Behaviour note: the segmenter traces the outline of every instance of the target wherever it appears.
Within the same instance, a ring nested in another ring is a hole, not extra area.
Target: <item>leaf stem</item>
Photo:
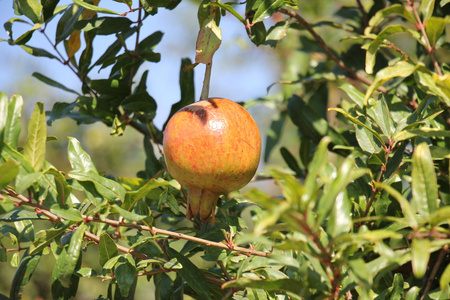
[[[200,97],[200,101],[208,99],[209,97],[210,81],[211,77],[212,61],[206,64],[204,79],[201,93]]]

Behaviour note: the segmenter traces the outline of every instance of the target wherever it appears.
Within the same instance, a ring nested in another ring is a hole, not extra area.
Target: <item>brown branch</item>
[[[343,61],[334,54],[334,53],[328,46],[325,42],[315,31],[310,24],[292,9],[282,8],[278,11],[289,16],[293,18],[301,25],[312,35],[314,39],[318,44],[324,51],[337,65],[339,67],[351,78],[359,81],[367,85],[371,85],[372,81],[368,78],[361,74],[347,67]],[[387,91],[385,87],[379,86],[378,90],[384,93]]]
[[[449,253],[449,245],[445,245],[440,251],[439,255],[428,277],[426,285],[420,300],[423,300],[425,296],[429,291],[435,278],[437,272],[446,254]]]
[[[425,42],[425,48],[431,59],[434,67],[438,75],[441,76],[443,75],[439,65],[434,55],[434,46],[431,46],[430,42],[427,35],[425,28],[425,24],[422,21],[418,13],[413,1],[408,1],[408,3],[412,9],[415,18],[417,22],[416,27],[420,30]]]
[[[103,219],[91,216],[82,215],[83,220],[89,222],[95,222],[104,223],[114,227],[124,227],[147,231],[151,232],[153,234],[161,234],[176,239],[182,239],[202,244],[208,246],[234,251],[246,254],[267,257],[270,253],[237,246],[230,246],[224,243],[210,241],[208,240],[184,234],[162,229],[152,226],[152,227],[131,223],[126,223],[119,221],[108,219]],[[32,207],[38,210],[43,215],[47,217],[51,222],[59,223],[64,220],[51,212],[50,212],[49,208],[37,203],[30,202],[25,196],[18,194],[13,189],[6,189],[8,196],[12,197],[11,200],[17,205],[24,205]],[[7,197],[1,194],[0,195],[0,201]],[[130,251],[125,253],[131,253]]]

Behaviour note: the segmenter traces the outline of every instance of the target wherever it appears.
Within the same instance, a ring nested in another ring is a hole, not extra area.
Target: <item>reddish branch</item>
[[[114,227],[124,227],[147,231],[155,235],[159,234],[168,236],[169,237],[177,239],[182,239],[202,244],[208,246],[234,251],[246,254],[267,257],[269,253],[252,249],[225,244],[226,243],[215,242],[200,238],[184,234],[162,229],[152,226],[152,227],[131,223],[126,223],[122,221],[118,221],[109,219],[102,219],[91,216],[82,215],[83,220],[86,222],[95,222],[104,223]],[[17,205],[24,205],[32,207],[39,210],[40,213],[48,218],[51,222],[59,223],[63,221],[62,218],[50,212],[49,208],[37,203],[32,202],[24,196],[16,193],[12,189],[7,189],[8,196],[10,196],[12,201]],[[134,250],[129,250],[128,248],[124,248],[122,252],[129,253],[135,256],[140,254],[134,255]],[[5,196],[0,194],[0,200],[5,199]]]
[[[311,34],[314,39],[318,44],[331,59],[351,78],[359,81],[365,84],[369,85],[373,84],[371,80],[363,75],[353,70],[346,66],[344,62],[338,57],[334,53],[328,46],[325,42],[316,32],[309,23],[292,9],[282,8],[278,11],[289,16],[293,18]],[[382,92],[386,92],[385,88],[381,86],[377,89]]]

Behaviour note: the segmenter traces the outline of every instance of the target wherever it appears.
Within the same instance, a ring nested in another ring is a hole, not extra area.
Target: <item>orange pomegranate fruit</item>
[[[244,187],[254,175],[258,166],[261,152],[261,137],[257,124],[249,113],[240,105],[230,100],[222,98],[209,98],[184,107],[171,117],[165,129],[163,143],[164,157],[170,174],[188,190],[187,209],[186,215],[189,219],[198,215],[205,223],[211,216],[214,223],[214,212],[219,196]]]

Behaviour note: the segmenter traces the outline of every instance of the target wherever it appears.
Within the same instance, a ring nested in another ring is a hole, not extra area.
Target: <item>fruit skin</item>
[[[163,145],[165,159],[170,174],[188,190],[187,213],[187,218],[192,218],[200,214],[200,218],[205,222],[210,216],[214,217],[214,211],[219,196],[241,188],[247,184],[254,175],[259,163],[261,151],[261,136],[257,125],[249,113],[240,105],[230,100],[223,98],[210,98],[189,105],[178,111],[169,121],[165,129]]]

